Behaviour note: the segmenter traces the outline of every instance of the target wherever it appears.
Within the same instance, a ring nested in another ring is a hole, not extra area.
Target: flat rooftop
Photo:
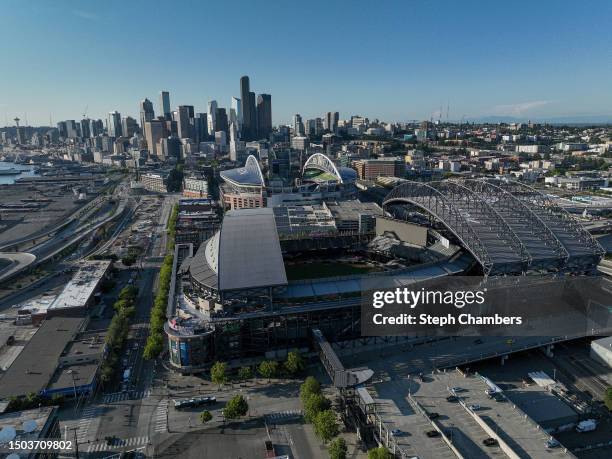
[[[70,308],[77,308],[85,306],[95,291],[98,286],[100,281],[110,267],[111,261],[107,260],[100,260],[98,261],[88,261],[81,264],[80,268],[51,305],[49,306],[49,310],[65,309]]]
[[[99,362],[92,362],[83,364],[65,366],[54,373],[47,386],[46,389],[50,391],[83,386],[86,386],[92,383],[98,369]]]
[[[336,220],[358,220],[360,215],[376,215],[381,216],[383,215],[381,207],[377,204],[372,202],[363,202],[356,200],[352,200],[348,201],[341,201],[333,203],[328,203],[327,206]]]
[[[54,417],[57,408],[53,407],[40,407],[40,408],[9,413],[0,414],[0,430],[9,427],[14,427],[16,434],[15,441],[29,441],[44,438],[48,435],[49,423]],[[12,452],[25,454],[20,457],[30,457],[29,452],[17,450]]]
[[[0,399],[23,395],[33,392],[38,393],[44,389],[52,378],[58,364],[60,356],[68,344],[83,326],[85,319],[80,317],[53,317],[43,321],[41,326],[0,380]]]
[[[78,339],[70,342],[65,349],[61,357],[77,357],[81,355],[101,354],[103,352],[105,345],[105,339],[106,331],[101,331],[99,332],[90,332],[79,335]]]

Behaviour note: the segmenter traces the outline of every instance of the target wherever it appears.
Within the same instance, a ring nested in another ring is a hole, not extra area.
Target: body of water
[[[0,185],[7,184],[13,184],[18,178],[38,175],[34,171],[33,166],[17,164],[10,162],[0,162],[0,169],[9,169],[13,168],[22,172],[17,175],[0,175]]]

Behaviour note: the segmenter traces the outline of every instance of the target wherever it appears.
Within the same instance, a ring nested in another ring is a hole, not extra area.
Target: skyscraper
[[[129,116],[122,118],[122,132],[123,136],[127,137],[131,137],[139,131],[139,127],[135,119]]]
[[[304,126],[301,115],[297,114],[295,114],[293,118],[293,135],[296,136],[304,136],[305,132]]]
[[[270,134],[272,131],[272,116],[271,99],[271,95],[267,94],[260,94],[257,99],[257,129],[258,139],[268,139]]]
[[[215,129],[215,123],[216,111],[218,107],[217,101],[216,100],[212,100],[208,102],[207,122],[208,124],[208,131],[209,135],[214,135]]]
[[[242,124],[242,108],[241,99],[236,97],[232,97],[231,103],[230,114],[230,123],[235,123],[237,131],[240,131]]]
[[[160,109],[162,113],[166,120],[171,120],[172,118],[171,119],[170,99],[169,92],[167,91],[161,91],[160,94]]]
[[[226,132],[227,134],[228,128],[228,120],[225,108],[217,108],[215,115],[215,133],[221,131]]]
[[[257,127],[256,120],[255,95],[253,92],[250,92],[249,80],[249,76],[243,76],[240,80],[241,97],[242,105],[242,113],[243,123],[241,135],[243,140],[250,141],[256,139],[256,131]]]
[[[108,128],[108,135],[111,137],[120,137],[122,134],[121,115],[118,111],[109,112],[108,119],[107,130]],[[70,127],[69,125],[68,130],[70,131]],[[70,132],[69,133],[70,138]]]
[[[208,140],[208,130],[207,113],[196,113],[194,121],[195,141],[199,146],[199,143]]]
[[[91,120],[88,118],[85,118],[80,121],[81,126],[81,133],[83,139],[92,137],[91,130]]]
[[[151,121],[155,118],[153,106],[152,102],[146,98],[140,102],[140,126],[144,127],[146,122]]]
[[[178,107],[177,112],[177,120],[178,134],[179,138],[187,138],[194,139],[194,107],[192,106],[183,105]]]
[[[324,129],[332,133],[336,132],[338,128],[339,116],[339,112],[327,112],[325,117],[324,124]]]
[[[157,156],[161,153],[158,151],[158,144],[160,140],[165,136],[166,130],[165,132],[164,122],[160,120],[153,120],[146,122],[145,127],[146,138],[148,149],[151,155]]]

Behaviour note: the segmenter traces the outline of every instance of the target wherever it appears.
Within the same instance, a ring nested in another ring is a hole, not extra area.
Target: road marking
[[[166,400],[157,407],[153,417],[155,423],[154,425],[154,429],[156,433],[167,432],[168,401]]]
[[[150,389],[134,392],[121,392],[109,394],[105,394],[103,398],[103,403],[109,404],[126,400],[134,400],[147,398],[152,394]]]
[[[88,453],[120,448],[133,447],[138,446],[145,445],[149,442],[149,438],[146,436],[142,436],[138,437],[133,437],[125,439],[117,438],[113,438],[109,444],[106,442],[101,442],[90,444],[87,450]]]
[[[76,436],[78,442],[83,442],[87,440],[87,434],[90,426],[94,418],[98,416],[101,411],[101,407],[89,406],[83,410],[80,418],[66,423],[67,430],[76,430]]]
[[[268,422],[280,423],[278,422],[293,420],[302,417],[302,410],[285,410],[285,411],[273,413],[265,414],[265,417]]]

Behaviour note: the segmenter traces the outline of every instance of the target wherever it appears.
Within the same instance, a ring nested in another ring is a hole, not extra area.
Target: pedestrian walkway
[[[130,400],[143,399],[149,397],[151,394],[151,389],[139,391],[132,391],[120,392],[109,394],[105,394],[103,398],[103,403],[108,404],[114,403],[126,400]]]
[[[81,443],[87,441],[88,431],[93,420],[101,414],[102,410],[100,407],[90,406],[84,409],[80,418],[72,421],[68,421],[65,425],[68,432],[68,438],[72,438],[72,431],[76,429],[76,437],[78,442]]]
[[[108,450],[110,449],[129,448],[142,446],[147,444],[150,439],[146,436],[140,436],[138,437],[133,437],[125,439],[118,438],[114,438],[109,442],[99,442],[91,444],[89,446],[87,449],[87,453],[90,453]]]
[[[158,406],[153,416],[154,426],[154,431],[157,433],[162,433],[167,431],[168,406],[168,400],[163,400]]]
[[[302,417],[302,410],[286,410],[280,412],[265,414],[266,422],[276,424],[282,424],[280,423],[296,420]]]

